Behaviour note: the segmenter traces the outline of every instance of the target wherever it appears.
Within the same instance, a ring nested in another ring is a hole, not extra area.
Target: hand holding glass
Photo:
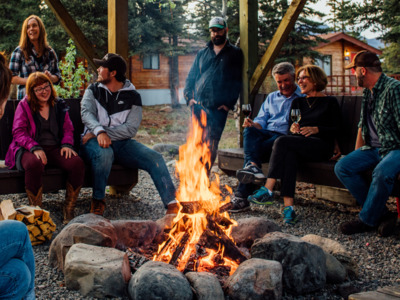
[[[242,113],[246,116],[244,117],[249,118],[251,114],[252,110],[252,108],[250,104],[242,104]]]
[[[291,115],[291,119],[293,123],[298,124],[301,118],[301,114],[300,109],[292,109],[291,112],[290,117]]]

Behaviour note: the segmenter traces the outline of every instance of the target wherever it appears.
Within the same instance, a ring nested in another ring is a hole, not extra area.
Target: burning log
[[[134,273],[143,265],[150,260],[151,259],[149,259],[142,255],[133,251],[129,248],[127,248],[126,252],[128,257],[130,268],[132,273]]]

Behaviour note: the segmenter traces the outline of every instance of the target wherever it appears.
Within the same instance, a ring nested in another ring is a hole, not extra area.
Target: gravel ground
[[[338,241],[351,252],[359,267],[359,277],[350,279],[345,284],[337,285],[327,284],[324,290],[314,293],[301,296],[295,296],[285,293],[283,299],[343,299],[338,293],[346,288],[351,288],[361,291],[375,290],[379,287],[400,285],[400,233],[398,229],[395,235],[387,238],[378,237],[375,232],[346,236],[339,233],[337,229],[339,223],[353,218],[359,213],[357,209],[334,203],[316,199],[314,186],[310,184],[298,183],[297,194],[295,201],[296,212],[301,216],[300,222],[294,226],[284,225],[279,214],[280,200],[273,206],[266,207],[252,206],[251,211],[232,215],[235,220],[251,216],[266,217],[276,222],[281,226],[283,231],[300,237],[307,234],[315,234]],[[150,177],[146,172],[139,171],[139,184],[131,191],[130,195],[119,198],[113,198],[107,195],[107,207],[104,217],[112,220],[123,219],[130,219],[134,220],[147,219],[156,220],[163,216],[165,212],[160,198],[154,186]],[[38,299],[93,299],[87,297],[83,297],[77,292],[67,290],[64,285],[64,277],[62,273],[55,270],[48,265],[48,253],[50,242],[34,247],[36,266],[36,294]],[[57,193],[44,195],[44,208],[50,211],[52,219],[57,225],[56,235],[63,228],[61,207],[64,197],[64,190]],[[88,213],[91,196],[91,189],[83,189],[77,204],[77,214]],[[0,196],[0,200],[12,199],[16,207],[27,203],[26,195],[22,194]],[[221,184],[230,186],[234,188],[237,186],[237,179],[220,174]],[[389,203],[391,210],[395,210],[395,204],[393,198]],[[168,167],[173,175],[173,164],[171,160]]]

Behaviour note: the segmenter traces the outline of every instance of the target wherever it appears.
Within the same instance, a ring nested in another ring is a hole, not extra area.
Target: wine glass
[[[249,118],[251,114],[252,110],[251,104],[242,104],[242,112],[246,118]]]
[[[298,124],[301,118],[301,114],[300,109],[291,109],[290,115],[291,117],[292,122]]]

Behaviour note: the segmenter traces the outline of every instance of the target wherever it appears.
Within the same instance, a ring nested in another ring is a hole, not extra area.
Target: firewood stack
[[[53,232],[57,229],[55,224],[50,217],[50,212],[39,207],[27,206],[23,206],[15,209],[11,200],[5,200],[0,203],[0,220],[16,220],[24,222],[27,226],[27,227],[32,245],[37,245],[51,239]]]

